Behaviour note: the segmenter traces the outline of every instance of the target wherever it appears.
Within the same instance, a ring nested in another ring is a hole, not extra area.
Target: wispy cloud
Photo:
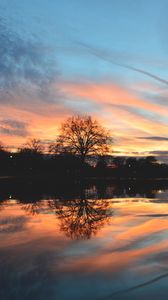
[[[146,140],[159,141],[168,141],[168,137],[158,136],[151,136],[147,137],[138,137],[138,139]]]
[[[160,105],[156,105],[136,96],[123,87],[115,85],[112,83],[105,84],[101,83],[82,83],[78,82],[74,83],[66,82],[59,85],[63,92],[71,97],[78,99],[82,99],[91,103],[97,103],[97,105],[100,105],[101,115],[105,110],[108,115],[112,118],[111,123],[112,128],[115,124],[115,123],[119,123],[120,130],[124,129],[125,126],[129,127],[136,128],[145,132],[153,135],[157,132],[160,132],[160,129],[165,135],[167,132],[167,124],[163,121],[159,121],[160,116],[162,118],[167,116],[167,111],[166,113],[165,108]],[[158,121],[155,121],[154,116],[156,117]]]
[[[52,59],[51,50],[41,43],[36,39],[31,38],[28,40],[26,40],[15,32],[8,28],[8,26],[4,20],[0,19],[0,45],[1,43],[0,52],[0,92],[1,90],[0,99],[1,103],[6,100],[6,94],[10,95],[10,99],[13,95],[13,90],[20,88],[25,90],[27,87],[27,92],[31,89],[32,85],[41,95],[45,94],[49,84],[57,79],[58,74],[56,66]]]
[[[1,135],[15,136],[19,136],[24,137],[28,136],[29,133],[28,128],[28,124],[24,122],[15,120],[13,119],[10,119],[6,120],[0,120],[0,131]]]
[[[17,145],[23,142],[24,138],[29,135],[47,138],[47,133],[50,139],[50,133],[56,131],[58,120],[63,116],[67,116],[67,111],[73,111],[65,105],[66,97],[62,97],[57,88],[57,82],[59,75],[55,58],[53,58],[53,50],[40,42],[37,38],[33,38],[29,36],[23,37],[9,27],[5,20],[0,19],[0,71],[0,128],[1,138],[5,144]]]

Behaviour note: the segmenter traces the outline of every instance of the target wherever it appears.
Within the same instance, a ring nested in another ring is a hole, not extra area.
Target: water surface
[[[69,189],[63,186],[62,193],[57,187],[53,193],[39,194],[29,187],[23,191],[21,185],[2,192],[0,204],[0,300],[25,300],[30,299],[43,300],[90,299],[94,300],[105,299],[167,299],[168,288],[168,189],[162,186],[148,184],[138,188],[128,183],[126,187],[108,183],[108,185],[93,185]]]

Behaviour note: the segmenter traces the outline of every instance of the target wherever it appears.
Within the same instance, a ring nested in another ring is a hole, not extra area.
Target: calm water
[[[95,300],[114,299],[168,299],[168,189],[165,184],[147,183],[139,185],[133,184],[122,185],[124,184],[91,185],[80,187],[68,187],[64,186],[52,188],[41,186],[41,192],[30,183],[26,185],[21,184],[9,185],[5,183],[5,188],[1,189],[0,204],[0,300],[34,300],[69,300],[90,299]]]

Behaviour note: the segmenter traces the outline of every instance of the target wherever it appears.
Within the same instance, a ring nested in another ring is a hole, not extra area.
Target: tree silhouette
[[[41,172],[43,169],[43,146],[42,142],[38,139],[29,139],[19,150],[18,148],[17,159],[17,171],[23,171],[27,173],[32,172]]]
[[[125,157],[120,157],[122,156],[119,157],[117,156],[113,158],[113,162],[116,167],[119,168],[123,167],[125,163],[126,159]]]
[[[97,162],[96,167],[97,169],[102,170],[107,168],[107,160],[105,156],[99,156]]]
[[[4,147],[2,142],[0,142],[0,151],[4,151]]]
[[[109,132],[100,125],[96,120],[92,120],[91,116],[74,116],[67,119],[62,125],[59,136],[54,144],[50,145],[50,151],[57,154],[64,153],[71,153],[80,157],[83,163],[85,160],[87,155],[102,155],[107,153],[110,151],[110,147],[112,142],[112,138],[110,136]]]
[[[0,142],[0,174],[4,174],[2,175],[10,173],[10,153],[5,149],[7,148],[3,145],[4,144]]]
[[[157,161],[155,157],[153,156],[147,156],[145,159],[147,164],[149,165],[156,164]]]
[[[40,139],[31,139],[27,141],[19,150],[20,154],[22,151],[22,153],[26,152],[27,153],[38,154],[42,154],[42,153],[44,149],[44,148]]]

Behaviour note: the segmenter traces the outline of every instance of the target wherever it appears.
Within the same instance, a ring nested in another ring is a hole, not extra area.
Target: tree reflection
[[[43,204],[41,201],[37,201],[37,202],[28,203],[23,205],[23,209],[29,214],[35,216],[33,215],[38,215],[41,211]]]
[[[67,237],[74,239],[88,239],[94,236],[102,226],[109,222],[113,214],[112,207],[112,203],[116,201],[115,198],[130,198],[132,202],[138,201],[138,197],[146,198],[150,198],[149,202],[153,202],[151,198],[155,198],[155,202],[157,201],[161,202],[165,201],[159,194],[167,189],[168,190],[167,181],[124,181],[106,182],[100,181],[92,183],[84,182],[66,185],[66,184],[59,186],[53,183],[51,184],[48,182],[41,181],[33,183],[19,184],[18,183],[5,181],[1,189],[0,206],[0,211],[6,206],[5,199],[8,199],[9,203],[13,199],[17,199],[17,204],[28,214],[34,215],[43,214],[47,214],[56,215],[61,230],[65,233]]]
[[[49,206],[53,211],[54,209],[60,221],[60,229],[65,232],[67,237],[74,239],[89,239],[96,234],[99,229],[106,223],[109,221],[112,214],[112,210],[110,204],[110,200],[95,200],[82,198],[80,199],[72,200],[67,203],[63,203],[59,201],[53,200],[49,201]]]
[[[0,200],[0,211],[4,209],[4,201]]]

